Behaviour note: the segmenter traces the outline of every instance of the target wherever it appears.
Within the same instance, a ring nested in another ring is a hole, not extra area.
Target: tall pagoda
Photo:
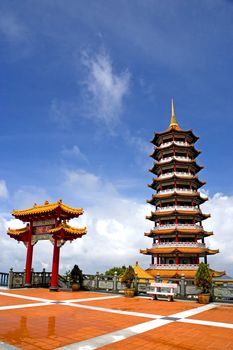
[[[154,223],[154,227],[149,233],[145,233],[145,236],[151,237],[153,241],[152,247],[139,252],[151,256],[151,263],[150,267],[147,271],[153,276],[160,274],[161,277],[174,277],[184,275],[188,278],[193,278],[195,274],[201,259],[207,264],[207,256],[215,254],[219,252],[218,250],[212,250],[205,246],[205,238],[210,236],[214,233],[205,231],[201,222],[211,215],[202,213],[200,205],[205,202],[208,198],[200,194],[199,189],[206,183],[199,180],[197,174],[204,167],[197,165],[196,158],[201,152],[195,148],[195,144],[198,139],[190,129],[186,131],[181,129],[177,121],[175,114],[173,100],[170,124],[167,130],[161,133],[155,133],[153,140],[151,142],[154,146],[154,150],[151,156],[155,161],[153,166],[150,170],[155,176],[150,186],[155,192],[147,202],[154,206],[154,210],[146,218]]]

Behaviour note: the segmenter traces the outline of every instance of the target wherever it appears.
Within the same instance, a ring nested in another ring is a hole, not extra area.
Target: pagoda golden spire
[[[180,128],[176,119],[174,105],[174,101],[172,98],[172,101],[171,110],[172,108],[171,117],[169,128],[171,128],[180,129]]]

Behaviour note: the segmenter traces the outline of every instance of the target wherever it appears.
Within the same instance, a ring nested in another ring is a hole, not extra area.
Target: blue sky
[[[216,235],[208,244],[212,247],[220,247],[221,256],[212,258],[211,262],[215,268],[227,269],[233,261],[231,227],[233,218],[232,111],[233,91],[232,87],[233,59],[233,2],[220,0],[184,1],[76,1],[37,1],[6,1],[0,2],[0,154],[1,158],[0,179],[0,207],[2,227],[0,242],[5,248],[5,254],[0,261],[0,268],[7,270],[12,260],[7,259],[10,254],[15,256],[14,265],[24,266],[25,248],[5,236],[5,230],[11,219],[9,213],[14,208],[23,208],[47,199],[53,201],[61,198],[70,205],[83,207],[87,210],[80,222],[89,226],[87,237],[63,249],[61,264],[62,271],[76,262],[87,272],[94,272],[96,268],[103,271],[110,266],[138,261],[146,268],[150,259],[139,255],[138,249],[151,246],[151,241],[142,234],[152,226],[143,218],[151,209],[144,203],[153,193],[146,186],[153,176],[146,170],[152,165],[150,140],[155,131],[162,131],[167,128],[170,117],[170,100],[174,97],[177,118],[181,127],[185,129],[191,128],[200,138],[196,146],[203,152],[197,161],[206,168],[200,173],[200,178],[207,181],[205,188],[211,198],[206,208],[213,214],[207,226],[214,230]],[[51,266],[50,247],[44,242],[40,242],[36,248],[34,264],[37,269]],[[109,255],[103,256],[102,247],[108,247]]]

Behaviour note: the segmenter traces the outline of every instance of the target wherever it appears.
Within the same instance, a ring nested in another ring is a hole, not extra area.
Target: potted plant
[[[212,283],[212,277],[208,266],[209,265],[202,262],[203,263],[200,263],[197,271],[195,277],[195,285],[201,289],[201,293],[198,296],[198,302],[202,304],[206,304],[209,303],[210,298],[210,294]]]
[[[83,284],[83,277],[82,270],[79,269],[78,265],[74,265],[73,269],[71,271],[70,275],[71,279],[71,283],[72,291],[77,291],[81,289]]]
[[[132,283],[135,277],[135,273],[133,267],[131,266],[129,266],[125,271],[122,277],[121,278],[121,283],[124,283],[126,287],[124,290],[124,293],[126,297],[133,297],[135,294],[135,290],[136,289],[132,288]]]

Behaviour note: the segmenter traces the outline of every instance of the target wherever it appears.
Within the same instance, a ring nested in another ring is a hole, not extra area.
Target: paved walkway
[[[44,289],[29,289],[27,290],[0,290],[0,349],[27,349],[33,350],[40,349],[89,350],[100,349],[147,350],[151,349],[166,350],[206,350],[233,349],[233,306],[223,305],[213,303],[203,306],[193,302],[181,302],[153,301],[147,298],[136,297],[131,299],[116,295],[87,292],[50,292]]]

